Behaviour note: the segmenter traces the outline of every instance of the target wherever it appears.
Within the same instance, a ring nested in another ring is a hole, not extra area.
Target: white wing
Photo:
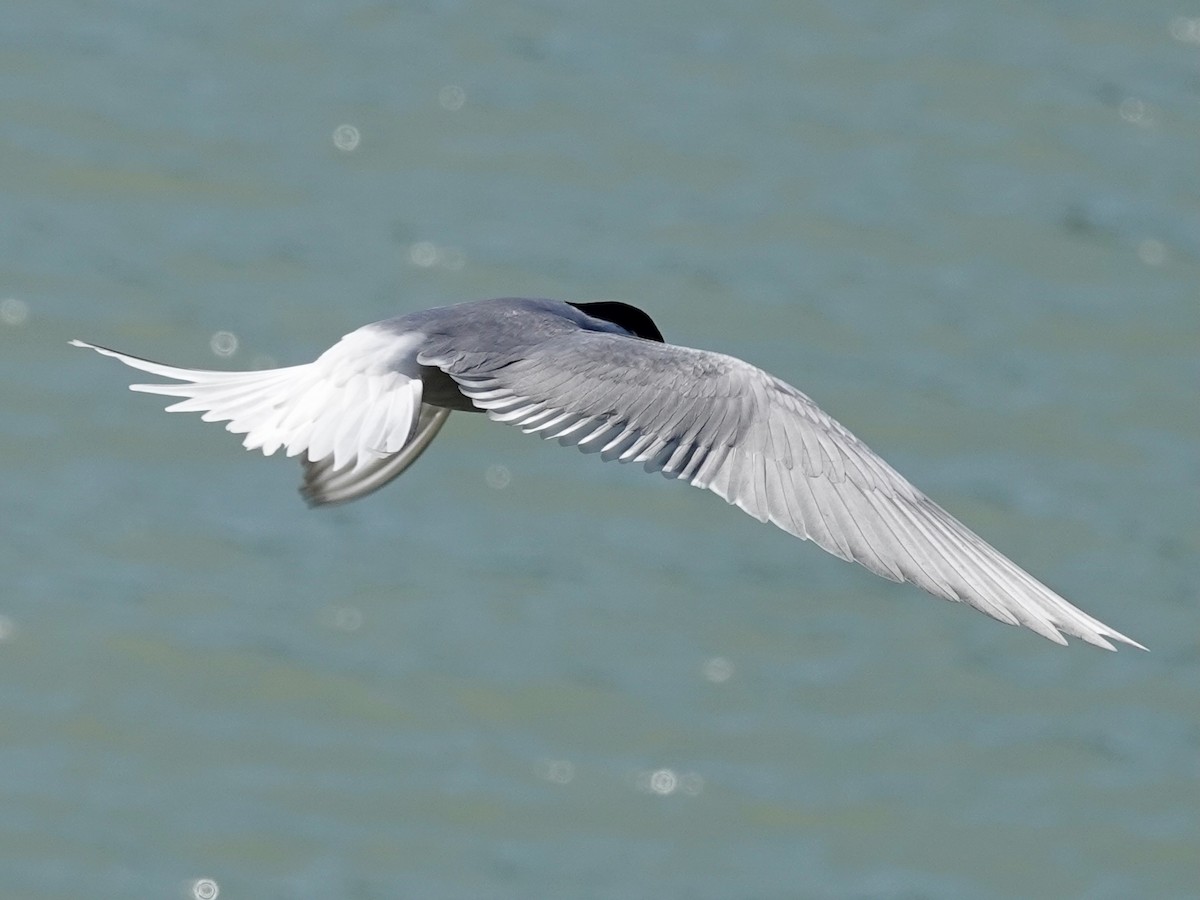
[[[445,416],[422,416],[422,382],[414,353],[423,335],[398,333],[367,325],[347,335],[312,363],[284,368],[235,372],[186,369],[160,364],[80,341],[70,343],[116,358],[130,367],[183,383],[133,384],[131,390],[183,398],[165,409],[170,412],[199,411],[205,421],[227,421],[227,430],[245,435],[244,446],[271,455],[282,448],[288,457],[301,456],[306,463],[305,496],[311,503],[342,502],[377,489],[408,466],[435,435]]]
[[[911,582],[939,597],[968,604],[1005,623],[1024,626],[1058,643],[1065,643],[1061,631],[1112,651],[1109,639],[1142,646],[1076,608],[1007,559],[916,488],[801,392],[751,365],[728,356],[605,333],[579,332],[528,347],[523,358],[490,367],[484,354],[434,344],[419,355],[420,362],[440,367],[458,382],[464,394],[492,418],[614,460],[643,463],[646,469],[708,489],[755,517],[890,579]]]
[[[398,476],[416,460],[436,435],[450,413],[450,409],[422,404],[415,433],[400,451],[367,462],[337,469],[331,456],[316,462],[304,460],[304,480],[299,492],[310,505],[325,505],[349,502],[379,489]]]

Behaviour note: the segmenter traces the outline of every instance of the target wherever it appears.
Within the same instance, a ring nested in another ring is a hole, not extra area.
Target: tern
[[[300,458],[303,469],[302,495],[311,506],[344,503],[365,496],[399,476],[421,455],[454,410],[480,412],[530,433],[707,489],[750,515],[890,580],[914,584],[937,597],[964,603],[1008,625],[1023,626],[1062,645],[1067,634],[1112,651],[1112,640],[1146,648],[1082,611],[1009,560],[918,489],[801,391],[745,361],[720,353],[669,344],[647,312],[626,303],[503,298],[457,304],[393,317],[352,331],[309,364],[253,371],[216,371],[171,367],[77,340],[72,342],[174,383],[132,384],[131,390],[180,398],[166,410],[202,412],[204,421],[227,421],[227,431],[244,435],[244,447]]]

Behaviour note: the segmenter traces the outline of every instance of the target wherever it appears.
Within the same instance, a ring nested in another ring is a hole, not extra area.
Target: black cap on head
[[[637,337],[658,342],[665,343],[664,337],[650,316],[642,310],[629,304],[617,301],[599,301],[586,303],[571,303],[571,305],[588,315],[614,324]]]

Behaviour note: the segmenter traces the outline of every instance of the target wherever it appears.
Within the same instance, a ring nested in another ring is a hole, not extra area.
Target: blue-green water
[[[1200,878],[1200,626],[1200,424],[1200,19],[1172,3],[435,3],[8,3],[0,78],[0,591],[0,898],[198,897],[217,883],[222,898],[379,898],[1194,897]],[[1033,572],[1153,652],[1062,648],[829,558],[697,491],[563,450],[476,417],[454,416],[426,458],[387,491],[344,509],[309,512],[296,496],[297,465],[244,453],[230,435],[125,390],[126,371],[65,344],[77,336],[181,365],[245,367],[306,361],[354,326],[427,305],[511,294],[627,299],[649,308],[671,340],[740,354],[809,392],[920,485]]]

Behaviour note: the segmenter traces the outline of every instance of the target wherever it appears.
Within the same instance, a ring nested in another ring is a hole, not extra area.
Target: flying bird
[[[406,314],[353,330],[310,364],[253,371],[215,371],[172,367],[79,341],[71,341],[146,372],[180,383],[133,384],[136,391],[182,398],[166,410],[202,412],[204,421],[227,421],[226,430],[245,435],[244,447],[300,458],[303,469],[302,496],[313,506],[350,502],[384,486],[408,468],[428,446],[453,410],[480,412],[531,433],[707,489],[753,516],[893,581],[910,582],[938,597],[963,602],[1006,624],[1023,626],[1062,645],[1064,633],[1113,651],[1111,640],[1146,648],[1080,610],[1013,563],[914,486],[797,388],[731,355],[668,344],[648,313],[621,302],[572,303],[546,299],[505,298],[465,303]]]

